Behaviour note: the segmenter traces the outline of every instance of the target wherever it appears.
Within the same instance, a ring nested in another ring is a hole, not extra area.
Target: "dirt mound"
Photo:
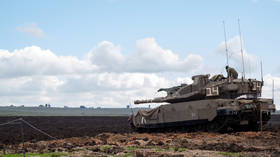
[[[187,154],[192,155],[207,156],[207,153],[213,154],[210,156],[223,156],[223,152],[230,152],[237,153],[238,156],[244,156],[244,153],[250,156],[264,156],[264,154],[269,154],[275,156],[280,156],[280,129],[276,132],[241,132],[225,134],[201,132],[195,133],[153,133],[149,134],[145,133],[142,134],[138,133],[103,133],[90,137],[76,137],[56,140],[33,142],[26,142],[25,147],[27,152],[75,152],[85,150],[95,154],[96,156],[109,155],[124,155],[128,153],[137,152],[139,156],[181,156],[187,153]],[[12,153],[16,152],[22,145],[10,145],[4,147]],[[242,155],[238,155],[241,151]]]
[[[167,149],[171,148],[176,149],[184,148],[194,150],[198,149],[201,150],[224,151],[227,152],[261,152],[263,151],[275,153],[280,153],[280,129],[277,133],[267,132],[242,132],[231,134],[224,134],[201,132],[203,133],[171,133],[167,134],[159,133],[147,134],[131,133],[123,134],[105,133],[99,134],[93,137],[70,138],[58,140],[36,142],[34,143],[30,142],[26,143],[27,151],[42,151],[42,149],[46,149],[46,151],[52,151],[53,149],[57,149],[69,151],[73,151],[73,149],[81,147],[102,146],[108,146],[105,152],[108,153],[113,153],[122,151],[124,147],[151,148],[158,148]],[[95,150],[102,150],[102,147]],[[104,153],[105,147],[103,151]]]

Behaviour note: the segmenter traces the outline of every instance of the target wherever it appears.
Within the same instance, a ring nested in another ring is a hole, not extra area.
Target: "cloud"
[[[131,52],[125,57],[121,52],[120,46],[115,46],[114,44],[107,41],[100,43],[97,48],[90,51],[88,55],[88,60],[100,67],[100,70],[118,72],[140,72],[144,73],[163,72],[170,72],[168,71],[177,72],[192,72],[197,70],[201,67],[203,60],[201,56],[193,54],[189,54],[186,58],[180,60],[179,56],[170,50],[161,48],[156,42],[154,38],[147,38],[140,40],[136,41],[136,47],[135,51]]]
[[[280,77],[274,76],[270,74],[266,74],[264,77],[264,85],[262,93],[262,96],[266,98],[272,98],[272,85],[273,87],[272,83],[274,79],[274,97],[275,101],[274,101],[276,105],[278,110],[279,110],[280,106]]]
[[[202,57],[196,55],[190,54],[184,59],[180,59],[178,55],[171,51],[161,48],[152,37],[136,41],[135,51],[125,54],[121,51],[121,47],[108,41],[103,41],[85,55],[87,57],[80,59],[73,56],[58,56],[50,50],[42,49],[36,46],[32,46],[21,49],[11,51],[5,50],[0,50],[0,93],[1,105],[7,105],[11,104],[20,105],[36,105],[50,103],[56,106],[77,106],[84,105],[88,106],[115,107],[122,107],[126,105],[131,101],[137,99],[146,99],[166,95],[162,92],[157,94],[156,89],[170,87],[191,79],[182,77],[176,79],[177,74],[189,72],[197,70],[202,62]],[[173,77],[168,76],[168,73],[174,73]]]
[[[0,82],[0,96],[2,105],[14,104],[21,105],[36,105],[48,103],[54,104],[56,106],[62,106],[66,105],[79,107],[81,105],[91,106],[98,107],[96,106],[107,107],[123,107],[133,100],[143,98],[145,99],[154,97],[157,89],[163,87],[169,87],[172,82],[162,77],[153,74],[131,73],[96,73],[98,74],[69,75],[63,77],[57,76],[27,76],[9,79],[2,78]]]
[[[186,58],[182,59],[178,58],[180,57],[174,53],[170,50],[161,48],[156,42],[154,38],[147,38],[142,40],[138,40],[136,43],[136,49],[134,53],[129,56],[127,61],[127,65],[130,65],[126,68],[128,71],[149,72],[175,71],[178,72],[190,72],[194,70],[198,70],[201,66],[203,60],[201,56],[193,54],[189,54]]]
[[[22,105],[36,105],[50,103],[56,106],[63,106],[65,105],[75,107],[82,105],[91,106],[98,107],[96,106],[107,107],[124,107],[134,100],[141,99],[149,99],[161,96],[165,96],[164,92],[156,93],[157,89],[169,87],[186,83],[190,84],[192,81],[190,77],[181,77],[175,76],[174,78],[168,79],[164,76],[158,76],[157,74],[145,73],[104,73],[100,73],[77,75],[68,75],[63,77],[57,76],[27,76],[18,78],[6,79],[1,79],[0,84],[0,96],[2,105],[13,104]],[[263,97],[271,99],[272,79],[275,81],[275,103],[279,110],[280,81],[280,77],[278,77],[268,74],[264,76],[265,85],[263,88]],[[145,106],[146,104],[139,106]]]
[[[123,68],[122,67],[124,64],[125,59],[122,53],[121,52],[120,46],[116,46],[112,43],[108,41],[103,41],[95,48],[88,53],[87,57],[92,63],[93,64],[97,65],[101,71],[119,71]]]
[[[49,50],[43,50],[39,47],[35,46],[30,46],[32,47],[27,47],[23,49],[17,50],[10,52],[6,50],[0,50],[0,68],[1,72],[0,74],[0,78],[5,77],[15,77],[35,75],[63,75],[67,74],[88,73],[94,71],[97,67],[83,60],[80,60],[76,57],[70,56],[58,56]]]
[[[233,66],[238,69],[237,70],[240,74],[243,70],[242,69],[242,57],[241,53],[240,40],[239,36],[232,37],[234,38],[229,39],[227,43],[229,56],[229,62],[230,66]],[[256,56],[250,53],[248,53],[243,47],[243,50],[245,73],[251,73],[256,71],[259,63],[259,58]],[[225,46],[225,42],[222,42],[218,47],[216,50],[216,52],[225,56],[226,56]]]
[[[277,98],[279,98],[280,92],[280,77],[274,76],[270,74],[266,74],[264,77],[264,89],[263,96],[266,97],[270,97],[271,99],[272,95],[272,88],[273,84],[272,86],[273,83],[272,83],[274,79],[274,90],[275,94],[274,92],[275,95],[273,95]]]
[[[86,57],[82,59],[72,56],[59,56],[49,50],[45,50],[35,46],[28,47],[10,52],[7,50],[0,50],[0,93],[1,105],[8,105],[12,104],[19,105],[36,105],[48,103],[61,107],[65,105],[77,107],[81,105],[91,106],[112,107],[124,107],[130,102],[137,99],[148,99],[160,96],[165,96],[164,92],[155,92],[160,88],[165,88],[175,86],[184,83],[192,83],[191,77],[185,76],[187,72],[200,71],[203,60],[201,56],[193,54],[188,54],[185,58],[181,58],[171,50],[165,49],[159,46],[153,38],[148,38],[136,41],[135,51],[124,54],[121,49],[121,45],[116,45],[108,41],[103,41],[85,55]],[[280,78],[270,75],[265,75],[265,85],[263,89],[263,97],[271,97],[270,79],[275,79],[275,100],[276,104],[280,101],[277,95],[280,95]],[[232,54],[239,49],[235,39],[229,41]],[[240,62],[240,59],[231,57],[233,61]],[[251,58],[252,56],[246,52],[246,58]],[[222,49],[220,44],[218,49]],[[221,50],[221,53],[225,53]]]
[[[121,51],[120,46],[107,41],[104,41],[97,45],[97,47],[91,50],[85,55],[86,57],[82,59],[72,56],[58,56],[50,50],[41,49],[40,47],[34,46],[27,47],[10,52],[6,50],[0,50],[0,78],[8,77],[7,78],[27,76],[42,75],[50,76],[57,75],[77,75],[95,73],[113,72],[114,73],[152,73],[175,72],[181,72],[188,73],[198,71],[202,64],[203,60],[201,56],[193,54],[189,54],[184,59],[180,59],[178,55],[169,50],[165,50],[158,45],[153,38],[148,38],[141,40],[136,41],[136,47],[134,51],[125,55]]]
[[[29,24],[24,24],[20,26],[19,25],[16,29],[20,32],[27,33],[28,35],[41,38],[45,36],[45,35],[42,29],[38,27],[36,23],[27,23]]]

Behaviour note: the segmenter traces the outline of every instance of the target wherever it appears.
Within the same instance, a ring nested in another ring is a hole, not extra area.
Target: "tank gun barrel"
[[[142,100],[136,100],[135,99],[134,104],[138,104],[151,103],[160,103],[165,102],[163,97],[159,97],[159,98],[152,99]]]

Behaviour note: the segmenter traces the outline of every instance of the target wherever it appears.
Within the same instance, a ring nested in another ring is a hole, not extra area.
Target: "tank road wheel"
[[[208,123],[207,127],[207,131],[210,132],[218,132],[219,130],[219,124],[215,122],[211,122],[209,123]]]
[[[134,125],[132,121],[129,122],[130,127],[133,132],[143,133],[145,130],[144,128],[138,127]]]
[[[136,131],[136,128],[133,123],[130,123],[130,128],[133,130],[131,131]]]
[[[130,128],[131,128],[133,132],[143,133],[145,131],[144,128],[141,128],[137,127],[132,123],[130,123]]]
[[[137,131],[137,129],[133,122],[132,116],[131,116],[128,121],[130,127],[133,132]]]
[[[247,130],[250,131],[256,131],[260,130],[260,126],[256,121],[252,121],[248,123],[250,124],[249,125]]]
[[[207,125],[205,124],[200,124],[194,127],[194,131],[199,132],[207,131]]]
[[[227,118],[223,117],[216,117],[215,119],[207,124],[207,131],[210,132],[219,132],[224,130],[225,129],[226,129],[227,122]]]

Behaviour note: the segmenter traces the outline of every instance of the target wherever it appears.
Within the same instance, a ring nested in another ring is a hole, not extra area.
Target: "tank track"
[[[191,132],[217,132],[224,133],[228,132],[245,131],[255,131],[259,130],[259,123],[256,121],[252,121],[248,123],[250,124],[243,126],[231,125],[231,121],[237,117],[233,117],[219,116],[220,117],[216,117],[213,121],[196,125],[181,126],[169,127],[162,125],[159,128],[137,127],[134,126],[133,122],[129,121],[130,126],[133,131],[142,133],[143,132]],[[263,121],[263,124],[266,124],[267,121]]]

